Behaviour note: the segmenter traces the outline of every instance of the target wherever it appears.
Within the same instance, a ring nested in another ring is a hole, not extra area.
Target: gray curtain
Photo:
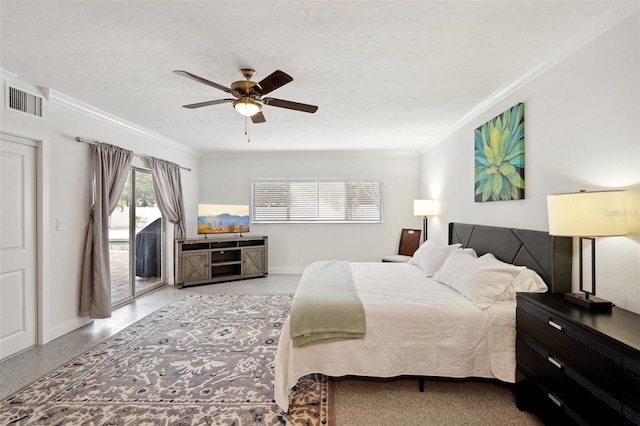
[[[152,180],[158,205],[163,217],[175,225],[174,230],[174,238],[183,238],[186,234],[184,205],[181,181],[180,166],[177,164],[151,157],[146,157],[152,176]]]
[[[103,143],[92,144],[95,181],[94,203],[89,221],[85,248],[81,289],[80,315],[95,318],[109,318],[111,314],[111,285],[108,226],[110,214],[114,211],[127,179],[128,173],[133,156],[133,152],[111,145]]]

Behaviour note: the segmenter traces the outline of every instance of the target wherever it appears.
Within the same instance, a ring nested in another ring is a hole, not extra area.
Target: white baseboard
[[[51,327],[46,330],[46,333],[43,333],[42,340],[39,344],[42,345],[47,343],[72,331],[73,331],[90,323],[94,320],[87,317],[78,317],[74,319]]]
[[[297,275],[302,274],[305,268],[303,267],[293,267],[295,268],[287,267],[270,267],[269,270],[269,274],[293,274]]]

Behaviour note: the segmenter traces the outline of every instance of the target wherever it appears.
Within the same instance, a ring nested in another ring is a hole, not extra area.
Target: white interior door
[[[8,136],[0,135],[0,293],[0,360],[35,345],[37,336],[36,241],[36,145],[10,142]]]

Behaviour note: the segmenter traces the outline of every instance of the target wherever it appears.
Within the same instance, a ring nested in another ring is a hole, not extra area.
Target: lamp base
[[[588,309],[591,311],[607,313],[611,312],[613,304],[607,300],[592,296],[587,297],[586,293],[565,293],[564,297],[566,301],[567,301]]]

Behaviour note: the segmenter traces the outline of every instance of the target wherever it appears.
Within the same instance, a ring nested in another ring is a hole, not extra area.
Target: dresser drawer
[[[534,411],[542,422],[548,426],[554,425],[565,426],[576,424],[586,424],[586,422],[570,410],[567,410],[567,405],[558,404],[558,401],[552,393],[541,383],[532,378],[533,374],[523,365],[519,365],[516,371],[516,375],[520,378],[520,382],[516,382],[516,401],[517,405],[520,410]]]
[[[562,358],[583,376],[588,376],[593,383],[614,395],[619,394],[621,387],[621,366],[622,356],[619,348],[592,334],[585,333],[578,328],[551,314],[531,307],[524,303],[519,305],[516,314],[516,321],[518,329],[527,333],[539,341],[544,342],[547,349],[553,354]]]
[[[627,350],[623,350],[623,399],[623,403],[624,405],[623,412],[628,419],[633,420],[636,424],[640,424],[640,354],[633,353]]]
[[[538,416],[546,426],[569,426],[573,425],[588,426],[615,426],[628,424],[619,414],[607,415],[600,414],[590,417],[585,413],[584,405],[573,403],[558,392],[538,377],[523,364],[519,364],[516,371],[527,380],[520,386],[520,392],[526,392],[527,403],[526,407],[535,411]]]
[[[614,306],[611,313],[592,312],[566,301],[563,294],[518,293],[516,315],[516,355],[517,359],[515,393],[517,407],[523,410],[533,410],[545,424],[614,425],[631,425],[640,426],[640,332],[640,315]]]
[[[588,423],[597,424],[605,424],[620,423],[622,407],[620,401],[610,395],[576,372],[560,358],[550,353],[538,342],[523,333],[519,333],[516,348],[519,367],[527,370],[534,380],[544,383],[551,396],[547,397],[560,406],[567,405],[572,407],[575,411],[574,417],[578,416],[582,419],[589,419]]]

